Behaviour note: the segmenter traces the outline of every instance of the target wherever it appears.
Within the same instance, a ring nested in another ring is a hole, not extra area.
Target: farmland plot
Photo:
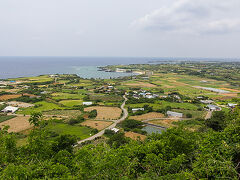
[[[122,110],[120,108],[116,107],[107,107],[97,106],[93,106],[91,107],[85,108],[84,111],[91,111],[95,109],[97,110],[97,115],[96,119],[100,119],[111,120],[117,119],[121,116]]]

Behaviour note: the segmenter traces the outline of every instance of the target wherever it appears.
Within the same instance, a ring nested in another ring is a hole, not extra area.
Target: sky
[[[0,0],[0,56],[99,56],[146,57],[217,57],[240,58],[240,0],[20,0]]]

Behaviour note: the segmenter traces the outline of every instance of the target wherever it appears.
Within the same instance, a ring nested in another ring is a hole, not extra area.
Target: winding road
[[[112,121],[115,122],[106,128],[102,130],[96,134],[90,137],[83,140],[78,141],[77,144],[80,144],[86,141],[93,140],[98,137],[102,136],[104,133],[106,129],[110,129],[114,128],[117,124],[124,120],[128,117],[128,112],[124,107],[127,100],[128,99],[124,96],[123,95],[124,101],[121,106],[122,112],[123,110],[123,114],[121,118],[117,120]]]

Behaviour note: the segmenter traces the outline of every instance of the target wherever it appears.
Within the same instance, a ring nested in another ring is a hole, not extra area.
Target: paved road
[[[128,115],[128,112],[124,107],[127,100],[128,99],[124,96],[123,95],[124,100],[123,104],[121,106],[122,112],[123,110],[123,115],[120,119],[112,121],[114,122],[114,123],[108,127],[102,130],[96,134],[90,137],[83,140],[78,141],[77,144],[80,144],[86,141],[93,140],[98,137],[102,136],[104,133],[106,129],[110,129],[114,128],[117,124],[126,119]]]

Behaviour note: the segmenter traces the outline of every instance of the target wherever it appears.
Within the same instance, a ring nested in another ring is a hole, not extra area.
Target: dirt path
[[[122,112],[123,110],[123,115],[120,119],[113,121],[114,123],[106,128],[102,130],[96,134],[90,137],[83,140],[78,141],[77,144],[80,144],[86,141],[93,140],[98,137],[102,136],[104,133],[106,129],[110,129],[114,128],[117,124],[126,119],[128,115],[128,112],[124,107],[127,100],[128,99],[124,96],[123,95],[124,100],[123,104],[121,106]]]
[[[210,119],[212,115],[212,111],[208,111],[205,117],[205,121],[207,119]]]

